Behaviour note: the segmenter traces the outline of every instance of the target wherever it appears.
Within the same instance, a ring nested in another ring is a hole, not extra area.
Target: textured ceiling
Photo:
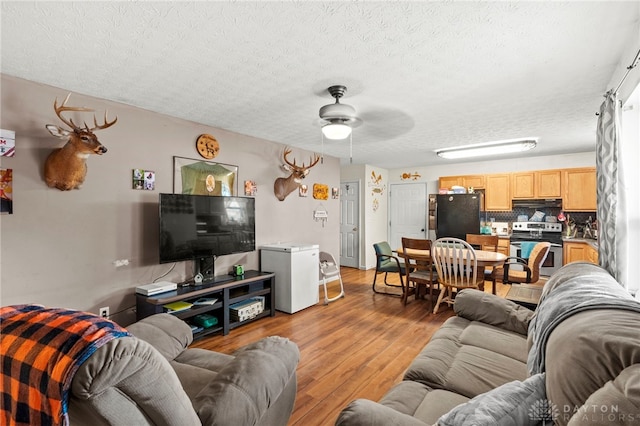
[[[332,84],[344,84],[349,88],[342,102],[354,106],[364,123],[353,131],[353,163],[393,168],[444,163],[432,151],[437,148],[521,137],[540,137],[535,155],[593,151],[595,144],[595,114],[621,57],[625,43],[635,35],[640,9],[637,2],[260,2],[1,2],[1,69],[2,73],[313,151],[321,151],[318,108],[333,101],[325,89]],[[324,141],[324,152],[348,160],[349,142]]]

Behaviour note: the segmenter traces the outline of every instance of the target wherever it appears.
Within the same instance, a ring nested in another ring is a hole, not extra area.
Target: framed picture
[[[313,188],[313,198],[315,199],[324,200],[328,200],[329,196],[329,189],[328,185],[322,184],[314,183]]]
[[[155,190],[155,172],[153,171],[141,169],[133,169],[132,184],[132,188],[138,190]]]
[[[255,196],[257,192],[257,187],[255,181],[250,180],[246,180],[244,183],[245,191],[245,195],[248,196]]]
[[[205,195],[220,196],[238,196],[238,184],[237,180],[238,170],[238,166],[231,165],[208,161],[180,157],[174,156],[174,193],[179,194]]]
[[[12,188],[13,180],[13,169],[0,169],[0,214],[13,214],[13,192]]]

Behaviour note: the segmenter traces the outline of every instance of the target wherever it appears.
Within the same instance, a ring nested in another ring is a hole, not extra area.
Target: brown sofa
[[[566,265],[547,281],[539,306],[534,312],[499,297],[474,290],[463,290],[458,294],[454,308],[457,315],[447,320],[406,370],[403,381],[395,386],[378,402],[361,399],[353,401],[339,415],[336,424],[341,426],[368,425],[522,425],[549,424],[566,425],[601,424],[638,424],[640,418],[640,303],[634,299],[605,271],[595,265],[580,262]]]

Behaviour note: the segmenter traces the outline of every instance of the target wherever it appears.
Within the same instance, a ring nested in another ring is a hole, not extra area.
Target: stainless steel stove
[[[512,227],[512,232],[511,241],[544,241],[562,245],[562,223],[544,222],[513,222]]]
[[[551,222],[513,222],[512,225],[510,256],[514,256],[521,257],[521,243],[525,241],[542,242],[551,242],[551,249],[541,268],[540,274],[544,276],[550,276],[562,266],[563,259],[562,232],[562,224]]]

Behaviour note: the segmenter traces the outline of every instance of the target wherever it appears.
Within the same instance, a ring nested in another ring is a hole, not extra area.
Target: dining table
[[[493,251],[479,250],[475,250],[478,274],[484,274],[484,269],[487,267],[495,267],[502,266],[507,258],[505,254]],[[406,249],[407,253],[416,258],[422,258],[426,261],[431,261],[431,255],[429,250]],[[405,249],[401,248],[396,251],[400,257],[402,257]],[[496,285],[493,283],[492,290],[492,294],[496,295]],[[467,249],[462,249],[463,254]],[[484,286],[480,289],[484,291]]]
[[[476,254],[477,267],[494,267],[503,265],[507,257],[505,254],[493,251],[479,250],[474,250]],[[431,260],[430,250],[425,250],[407,249],[407,254],[417,257],[422,257],[426,260]],[[401,257],[405,251],[401,248],[396,251]],[[462,249],[463,254],[467,249]]]

